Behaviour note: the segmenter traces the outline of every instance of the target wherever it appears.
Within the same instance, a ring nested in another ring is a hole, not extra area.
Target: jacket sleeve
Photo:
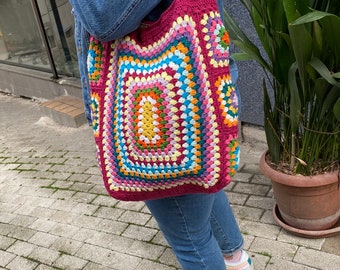
[[[137,29],[144,17],[156,7],[162,0],[69,0],[72,6],[75,14],[88,32],[100,41],[107,41],[119,38]]]

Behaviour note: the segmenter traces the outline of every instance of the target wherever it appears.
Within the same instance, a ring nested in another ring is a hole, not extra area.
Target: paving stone
[[[84,268],[84,267],[88,262],[89,261],[85,260],[72,256],[64,254],[62,256],[57,259],[53,265],[54,266],[64,270],[80,270]]]
[[[70,170],[71,166],[72,165],[66,164],[56,164],[50,167],[49,171],[57,173],[56,174],[56,176],[59,172],[63,172],[63,174],[70,176],[72,173],[71,168]],[[64,176],[65,175],[60,175],[60,178],[58,179],[65,179]]]
[[[273,215],[273,211],[271,210],[266,210],[260,220],[263,223],[271,224],[273,225],[277,225],[277,224],[274,219]]]
[[[7,250],[16,240],[12,238],[0,235],[0,250]]]
[[[56,190],[51,196],[51,198],[62,200],[70,199],[76,192],[75,191],[67,190]]]
[[[10,223],[17,215],[10,213],[1,212],[0,219],[0,223]],[[4,204],[0,203],[0,208],[2,208],[2,205]]]
[[[244,205],[248,199],[249,195],[247,194],[233,193],[235,192],[229,191],[231,192],[227,192],[227,194],[230,204],[237,205]]]
[[[270,189],[270,187],[265,185],[257,185],[245,183],[238,182],[233,189],[233,192],[238,192],[252,195],[265,196],[267,195]]]
[[[0,265],[1,267],[5,267],[17,256],[13,254],[5,251],[0,250]]]
[[[166,248],[167,247],[161,246],[159,246],[145,242],[136,240],[126,252],[132,255],[139,257],[153,260],[157,260],[164,252]]]
[[[44,207],[37,207],[32,211],[30,212],[30,216],[32,216],[40,218],[48,218],[55,214],[56,210]]]
[[[1,211],[9,213],[11,213],[17,210],[17,209],[21,206],[16,204],[10,203],[2,203],[0,204],[1,206]]]
[[[50,248],[61,253],[62,254],[67,254],[74,255],[84,243],[79,241],[67,238],[59,237],[51,246]]]
[[[18,215],[8,223],[18,226],[27,227],[29,226],[37,220],[37,219],[38,218],[29,216],[23,215]]]
[[[138,265],[138,269],[141,270],[148,270],[152,269],[163,270],[173,270],[177,268],[172,267],[159,263],[148,260],[142,260],[142,262]]]
[[[112,199],[113,198],[109,196],[97,195],[97,197],[90,203],[97,205],[110,207],[114,207],[117,203],[117,201]]]
[[[265,269],[268,270],[288,270],[292,269],[297,270],[315,270],[315,268],[310,268],[310,267],[289,261],[274,257],[275,258],[271,258],[268,264]]]
[[[7,268],[11,270],[32,270],[36,268],[38,264],[38,263],[35,262],[31,260],[25,259],[27,258],[19,257],[19,256],[17,257],[9,263],[6,267]]]
[[[45,264],[47,265],[51,265],[60,257],[60,253],[43,247],[38,247],[30,254],[28,256],[29,258]]]
[[[86,193],[84,192],[89,192],[94,186],[94,184],[88,183],[75,182],[71,187],[72,190],[83,192]]]
[[[92,201],[96,198],[97,195],[84,192],[77,192],[70,198],[74,201],[87,204],[87,203],[91,203],[92,205]],[[73,187],[74,186],[70,187],[73,188]]]
[[[9,234],[14,227],[14,225],[7,224],[3,223],[0,223],[0,234],[6,236]]]
[[[144,225],[150,220],[151,216],[147,214],[130,211],[127,211],[123,213],[119,219],[119,221],[124,222],[140,225]]]
[[[239,220],[239,224],[241,231],[247,234],[259,237],[275,240],[279,234],[280,230],[281,229],[277,226],[269,224],[263,224],[258,222],[245,220]]]
[[[30,206],[35,207],[43,207],[47,208],[51,206],[56,200],[52,198],[45,198],[38,195],[38,196],[34,198],[30,198],[29,203]]]
[[[57,270],[53,267],[52,267],[42,264],[41,264],[34,270]]]
[[[88,167],[84,166],[70,166],[67,171],[72,173],[75,174],[81,174],[85,173],[88,169]],[[81,159],[80,162],[82,162]]]
[[[159,260],[162,263],[179,269],[180,267],[180,266],[172,249],[170,248],[166,248]]]
[[[34,244],[40,246],[48,248],[60,237],[56,236],[46,233],[42,232],[38,232],[28,240],[29,242]]]
[[[307,247],[319,250],[321,250],[325,240],[326,239],[322,238],[317,239],[300,237],[287,232],[284,230],[282,230],[279,235],[277,239],[281,242],[289,243],[294,245]]]
[[[92,174],[77,174],[75,173],[71,175],[68,179],[70,181],[74,182],[78,182],[78,184],[83,184],[88,180],[91,175]],[[88,185],[90,185],[89,183]],[[84,189],[83,191],[85,191]]]
[[[249,220],[258,221],[261,217],[262,216],[264,211],[261,209],[251,207],[247,207],[243,206],[243,207],[237,205],[233,205],[232,207],[235,215],[238,218],[236,219],[244,220],[242,219]]]
[[[92,183],[99,186],[103,186],[103,181],[101,175],[102,174],[99,174],[91,173],[89,177],[86,182],[88,183]],[[98,167],[97,169],[96,167],[96,171],[100,172]],[[104,188],[105,190],[105,187]]]
[[[148,224],[144,225],[150,228],[159,229],[158,225],[156,221],[152,216],[151,219],[146,223]]]
[[[52,167],[50,171],[52,174],[52,175],[51,179],[54,180],[60,180],[64,181],[68,179],[72,174],[68,172],[62,171],[54,171],[54,170]]]
[[[68,181],[62,180],[57,180],[59,181],[55,181],[51,186],[51,187],[56,188],[62,189],[66,189],[70,188],[73,184],[73,182],[66,180]]]
[[[259,164],[254,163],[254,158],[249,158],[248,161],[250,163],[245,163],[242,169],[242,172],[252,174],[259,174],[260,172],[259,168]],[[258,162],[260,161],[260,157],[259,155],[257,159],[256,157],[256,161]]]
[[[80,214],[91,215],[93,215],[99,207],[98,206],[84,203],[76,203],[72,209],[72,212]]]
[[[100,184],[98,184],[93,187],[90,191],[92,193],[100,195],[107,195],[108,193],[106,189],[102,183]]]
[[[135,225],[131,224],[130,224],[123,233],[122,236],[130,238],[137,240],[143,241],[147,242],[152,240],[158,232],[158,230]]]
[[[94,175],[97,180],[96,180],[98,184],[98,182],[99,178],[102,182],[101,177],[101,172],[95,161],[92,162],[93,166],[89,167],[86,171],[86,173],[90,175]]]
[[[120,222],[115,220],[103,219],[101,223],[98,225],[97,230],[108,233],[118,235],[122,235],[122,234],[126,229],[129,225],[123,222]]]
[[[75,254],[83,259],[88,260],[98,264],[102,264],[108,267],[113,266],[117,269],[124,269],[129,270],[127,269],[135,270],[137,266],[141,261],[141,259],[132,256],[111,251],[111,250],[86,244],[80,248],[80,250]]]
[[[325,239],[324,243],[322,247],[322,251],[326,252],[340,256],[340,235],[335,236],[331,237]]]
[[[68,200],[56,200],[56,202],[49,208],[53,209],[68,212],[72,212],[72,209],[76,206],[77,202],[75,202]]]
[[[254,174],[252,178],[251,179],[251,183],[256,184],[271,186],[271,182],[268,178],[261,174]]]
[[[139,212],[140,211],[145,207],[145,203],[143,202],[133,202],[119,201],[117,205],[116,206],[117,208],[126,209],[126,210]]]
[[[40,159],[42,159],[42,160],[47,162],[48,164],[53,165],[62,165],[66,163],[67,159],[68,158],[62,157],[45,157]]]
[[[59,236],[69,238],[71,238],[77,231],[78,233],[79,227],[74,226],[67,224],[58,224],[52,228],[49,233]]]
[[[23,257],[26,257],[36,249],[37,247],[36,245],[21,241],[17,241],[7,250],[10,252]]]
[[[238,172],[237,172],[233,178],[233,181],[236,182],[243,182],[247,183],[250,182],[250,181],[253,176],[253,174],[247,173],[243,173],[242,170]]]
[[[298,249],[298,246],[286,243],[276,242],[278,241],[263,238],[257,237],[252,244],[249,251],[261,254],[270,257],[274,257],[272,256],[290,261],[292,261]]]
[[[83,215],[78,215],[76,219],[73,220],[72,225],[74,225],[80,227],[91,229],[97,229],[99,225],[102,221],[102,219],[100,218],[95,217],[91,216]]]
[[[12,185],[10,185],[6,184],[8,185],[3,185],[0,189],[0,194],[4,194],[11,195],[15,194],[20,188],[20,186]],[[2,198],[1,199],[2,201]]]
[[[257,238],[253,236],[248,234],[243,234],[244,242],[244,249],[248,251],[250,250],[251,245],[254,241]]]
[[[158,245],[165,246],[169,246],[166,240],[163,235],[159,230],[153,239],[152,238],[152,243],[154,243]]]
[[[120,217],[122,216],[122,215],[125,211],[121,209],[117,208],[105,207],[100,207],[95,213],[94,215],[100,217],[107,219],[111,219],[116,220]]]
[[[111,251],[104,262],[102,262],[103,265],[113,267],[117,269],[132,270],[138,269],[138,266],[142,260],[143,259],[135,256],[132,256],[125,253],[113,252]]]
[[[51,219],[49,220],[55,221],[53,222],[64,223],[71,224],[79,215],[76,213],[67,212],[67,211],[56,210],[55,214],[49,218]]]
[[[270,257],[262,254],[252,252],[248,250],[246,250],[249,255],[253,261],[254,269],[258,270],[257,269],[261,270],[262,269],[266,269],[266,267],[268,264],[270,260]]]
[[[32,223],[29,227],[30,228],[39,231],[45,232],[49,232],[56,224],[56,222],[49,220],[48,220],[44,218],[38,218],[40,219],[36,219],[36,221]]]
[[[88,244],[90,244],[119,252],[125,252],[130,249],[130,248],[134,241],[133,239],[123,237],[115,235],[97,231],[89,238],[83,240]]]
[[[14,170],[19,169],[17,168],[21,165],[19,164],[13,164],[10,163],[2,165],[2,170],[5,171]]]
[[[340,256],[335,255],[324,252],[321,252],[316,250],[303,247],[300,247],[294,259],[294,262],[302,264],[319,269],[324,270],[337,270],[339,269],[340,261]]]
[[[37,231],[28,228],[12,225],[10,227],[10,231],[7,235],[7,236],[21,240],[27,240],[31,238],[36,232]]]
[[[82,269],[85,270],[114,270],[112,269],[116,270],[114,268],[105,266],[91,262],[90,262]]]
[[[253,196],[250,196],[246,203],[247,206],[255,207],[260,209],[269,210],[274,208],[275,202],[273,198],[269,198],[261,196],[257,196],[251,195]]]

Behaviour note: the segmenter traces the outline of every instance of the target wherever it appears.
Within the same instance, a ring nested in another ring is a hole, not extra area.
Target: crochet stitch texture
[[[229,183],[238,166],[239,148],[237,139],[238,129],[238,99],[229,73],[229,37],[224,27],[215,1],[175,0],[156,23],[146,22],[136,31],[120,39],[110,42],[101,42],[91,37],[88,59],[88,66],[91,94],[94,133],[98,151],[98,159],[103,175],[104,183],[110,195],[118,199],[131,201],[152,199],[198,192],[205,193],[217,192]]]

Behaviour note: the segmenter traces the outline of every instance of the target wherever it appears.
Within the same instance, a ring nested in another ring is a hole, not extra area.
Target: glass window
[[[38,30],[38,27],[30,1],[24,0],[2,0],[0,3],[0,60],[3,60],[23,65],[26,65],[38,67],[46,69],[50,69],[46,52],[44,48],[43,43]]]
[[[58,73],[73,76],[79,76],[79,73],[77,63],[77,55],[74,40],[74,19],[71,13],[71,6],[68,0],[37,0],[46,35],[56,68],[57,68]]]
[[[37,4],[46,37],[53,61],[58,73],[70,76],[79,76],[76,51],[74,40],[74,22],[70,4],[67,0],[0,0],[0,61],[3,61],[23,66],[51,71],[51,67],[48,56],[48,48],[45,48],[38,22],[36,18],[32,4]]]

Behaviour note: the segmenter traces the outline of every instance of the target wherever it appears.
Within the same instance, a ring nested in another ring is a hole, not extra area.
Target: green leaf
[[[268,70],[271,71],[271,68],[262,56],[258,48],[254,44],[243,32],[230,15],[226,12],[224,14],[225,26],[231,38],[233,43],[243,52],[249,55],[249,59],[251,59],[257,61],[263,68]]]
[[[244,53],[233,53],[232,56],[236,61],[244,61],[253,60],[248,54]]]
[[[318,11],[313,11],[299,18],[292,22],[291,21],[291,25],[299,25],[316,21],[328,16],[333,16],[337,17],[333,14],[331,14],[326,12]]]
[[[271,101],[268,94],[268,90],[266,86],[265,80],[263,79],[264,103],[264,113],[265,117],[264,122],[264,126],[266,138],[267,143],[269,152],[272,160],[274,163],[278,163],[280,160],[281,147],[281,143],[280,139],[281,135],[277,134],[280,133],[280,128],[277,128],[278,124],[275,120],[274,113],[272,109],[271,102]]]
[[[339,72],[332,74],[333,77],[337,79],[340,79],[340,72]]]
[[[289,32],[293,50],[297,62],[299,75],[301,80],[301,84],[304,92],[306,87],[306,65],[312,55],[312,51],[313,45],[311,34],[309,33],[308,28],[304,25],[289,25]],[[299,6],[309,6],[307,5],[303,5],[304,0],[300,0],[301,3],[297,3],[300,1],[292,0],[283,0],[285,10],[288,23],[292,22],[300,16],[299,9],[298,11]]]
[[[314,89],[316,97],[316,101],[318,102],[317,106],[322,107],[322,103],[323,103],[329,91],[329,84],[326,80],[321,77],[319,79],[318,77],[315,81]]]
[[[333,107],[335,103],[340,97],[340,89],[334,86],[328,93],[324,100],[323,105],[322,103],[322,108],[321,115],[322,115],[328,111],[330,111],[334,108],[335,110],[335,107]]]
[[[334,113],[336,118],[337,118],[338,121],[340,121],[340,99],[339,97],[335,104],[333,110]]]
[[[324,79],[331,84],[340,88],[340,83],[335,80],[331,73],[326,66],[320,59],[313,57],[310,61],[309,63]]]
[[[299,126],[299,121],[301,113],[301,102],[299,94],[299,88],[298,88],[296,75],[297,71],[297,62],[293,63],[289,71],[288,82],[290,93],[290,118],[292,130],[293,133],[296,133]]]

